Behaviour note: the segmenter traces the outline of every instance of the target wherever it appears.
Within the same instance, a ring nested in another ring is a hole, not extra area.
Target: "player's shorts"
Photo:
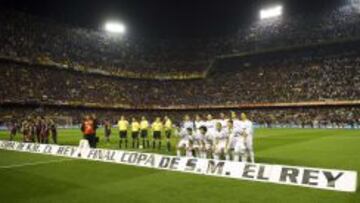
[[[192,148],[201,150],[203,147],[200,141],[194,141],[192,147]]]
[[[209,150],[208,151],[213,149],[213,144],[210,142],[205,142],[205,150]]]
[[[120,131],[119,134],[121,139],[127,138],[127,131]]]
[[[141,130],[141,138],[145,139],[145,137],[146,139],[148,135],[148,131],[146,130]]]
[[[133,132],[132,133],[132,139],[138,139],[139,137],[139,132],[137,131]]]
[[[153,134],[153,138],[156,139],[161,139],[161,131],[154,131]]]
[[[166,138],[170,139],[171,135],[171,130],[166,130],[165,133]]]
[[[111,135],[111,131],[109,130],[105,130],[105,137],[109,137]]]
[[[234,148],[234,152],[237,153],[244,153],[246,149],[246,147],[244,141],[245,140],[239,140],[235,142]]]
[[[190,142],[191,141],[187,140],[182,139],[182,141],[181,139],[177,146],[179,148],[189,148],[190,146]]]
[[[233,139],[229,142],[228,147],[230,149],[235,149],[235,146],[237,141],[234,139]]]
[[[221,141],[217,143],[215,149],[215,151],[219,152],[223,150],[225,150],[226,146],[226,141]]]
[[[252,151],[253,149],[253,137],[251,136],[247,136],[245,139],[244,145],[245,145],[246,150]]]

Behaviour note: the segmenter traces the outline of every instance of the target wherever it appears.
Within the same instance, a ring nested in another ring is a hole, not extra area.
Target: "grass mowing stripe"
[[[55,163],[59,163],[67,161],[75,160],[77,159],[56,159],[58,160],[43,161],[35,162],[20,164],[16,164],[10,165],[0,166],[0,169],[7,169],[23,167],[30,166],[34,166],[48,164]]]

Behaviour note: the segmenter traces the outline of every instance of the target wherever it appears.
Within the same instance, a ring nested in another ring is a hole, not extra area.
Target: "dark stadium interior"
[[[280,2],[275,0],[235,0],[219,1],[197,0],[185,0],[179,1],[157,0],[148,1],[144,0],[105,0],[101,1],[91,0],[81,0],[73,1],[69,0],[55,1],[39,0],[34,2],[23,0],[3,0],[1,5],[7,8],[12,8],[36,15],[55,20],[62,23],[95,29],[99,29],[106,18],[120,18],[127,22],[130,26],[129,31],[131,35],[171,37],[192,37],[215,36],[230,34],[237,31],[239,26],[241,26],[252,23],[259,18],[257,11],[265,6]],[[281,2],[286,8],[286,14],[289,15],[300,13],[318,14],[319,12],[346,4],[348,0],[319,0],[315,1],[307,0],[286,0]]]

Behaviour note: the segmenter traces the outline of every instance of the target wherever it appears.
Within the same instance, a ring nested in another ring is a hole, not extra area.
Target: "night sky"
[[[58,22],[77,26],[95,29],[100,29],[103,23],[108,19],[116,19],[121,21],[127,25],[127,34],[167,37],[191,37],[214,36],[226,34],[233,32],[240,26],[258,20],[258,13],[260,8],[278,3],[283,5],[286,15],[292,15],[297,12],[319,12],[344,3],[346,0],[280,0],[276,1],[270,0],[223,0],[221,1],[201,0],[100,0],[0,0],[2,7],[24,11],[34,15],[52,19]]]

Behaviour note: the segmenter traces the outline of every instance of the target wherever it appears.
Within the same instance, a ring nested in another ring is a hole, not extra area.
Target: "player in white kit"
[[[241,125],[240,129],[241,133],[244,137],[245,151],[241,157],[243,157],[240,159],[244,162],[246,162],[248,161],[248,157],[250,157],[250,160],[253,164],[255,161],[253,146],[253,125],[251,121],[247,119],[247,117],[245,113],[242,113],[241,116]]]
[[[227,119],[225,114],[224,113],[220,113],[219,115],[219,119],[216,120],[216,122],[220,122],[222,126],[223,129],[227,129],[227,123],[228,119]]]
[[[233,127],[233,122],[232,120],[228,120],[227,122],[227,126],[225,130],[225,131],[228,136],[228,143],[226,151],[226,157],[225,155],[226,160],[230,160],[233,155],[233,154],[235,147],[236,141],[234,137],[235,129]]]
[[[207,130],[205,126],[200,126],[198,132],[193,136],[192,143],[192,147],[195,157],[206,158],[205,142],[206,134]]]
[[[206,123],[204,123],[207,128],[207,132],[210,134],[214,134],[216,125],[216,120],[214,120],[211,114],[208,114],[207,116],[207,120],[204,122]]]
[[[214,159],[219,160],[222,155],[226,156],[227,147],[228,143],[228,136],[226,132],[222,127],[221,123],[219,122],[217,123],[216,124],[216,129],[214,132],[214,148],[215,146],[214,153]]]
[[[181,151],[185,151],[186,156],[191,157],[192,155],[191,142],[193,138],[193,129],[191,128],[187,128],[184,132],[184,130],[179,133],[180,140],[177,146],[177,156],[181,156]]]
[[[233,122],[233,127],[234,129],[238,129],[240,125],[241,121],[237,118],[236,112],[232,111],[231,114],[231,119]]]
[[[245,153],[246,148],[245,147],[245,139],[243,131],[241,128],[241,122],[236,129],[233,125],[233,121],[232,120],[228,122],[228,127],[229,143],[227,151],[228,151],[227,158],[229,161],[231,154],[233,158],[233,161],[239,161],[241,156]]]
[[[201,117],[201,116],[197,114],[195,117],[194,125],[196,132],[199,132],[200,127],[202,126],[206,126],[205,123],[205,122]]]
[[[182,123],[181,131],[187,132],[185,131],[189,128],[190,128],[194,130],[194,123],[191,119],[190,121],[190,117],[189,115],[185,115]]]

